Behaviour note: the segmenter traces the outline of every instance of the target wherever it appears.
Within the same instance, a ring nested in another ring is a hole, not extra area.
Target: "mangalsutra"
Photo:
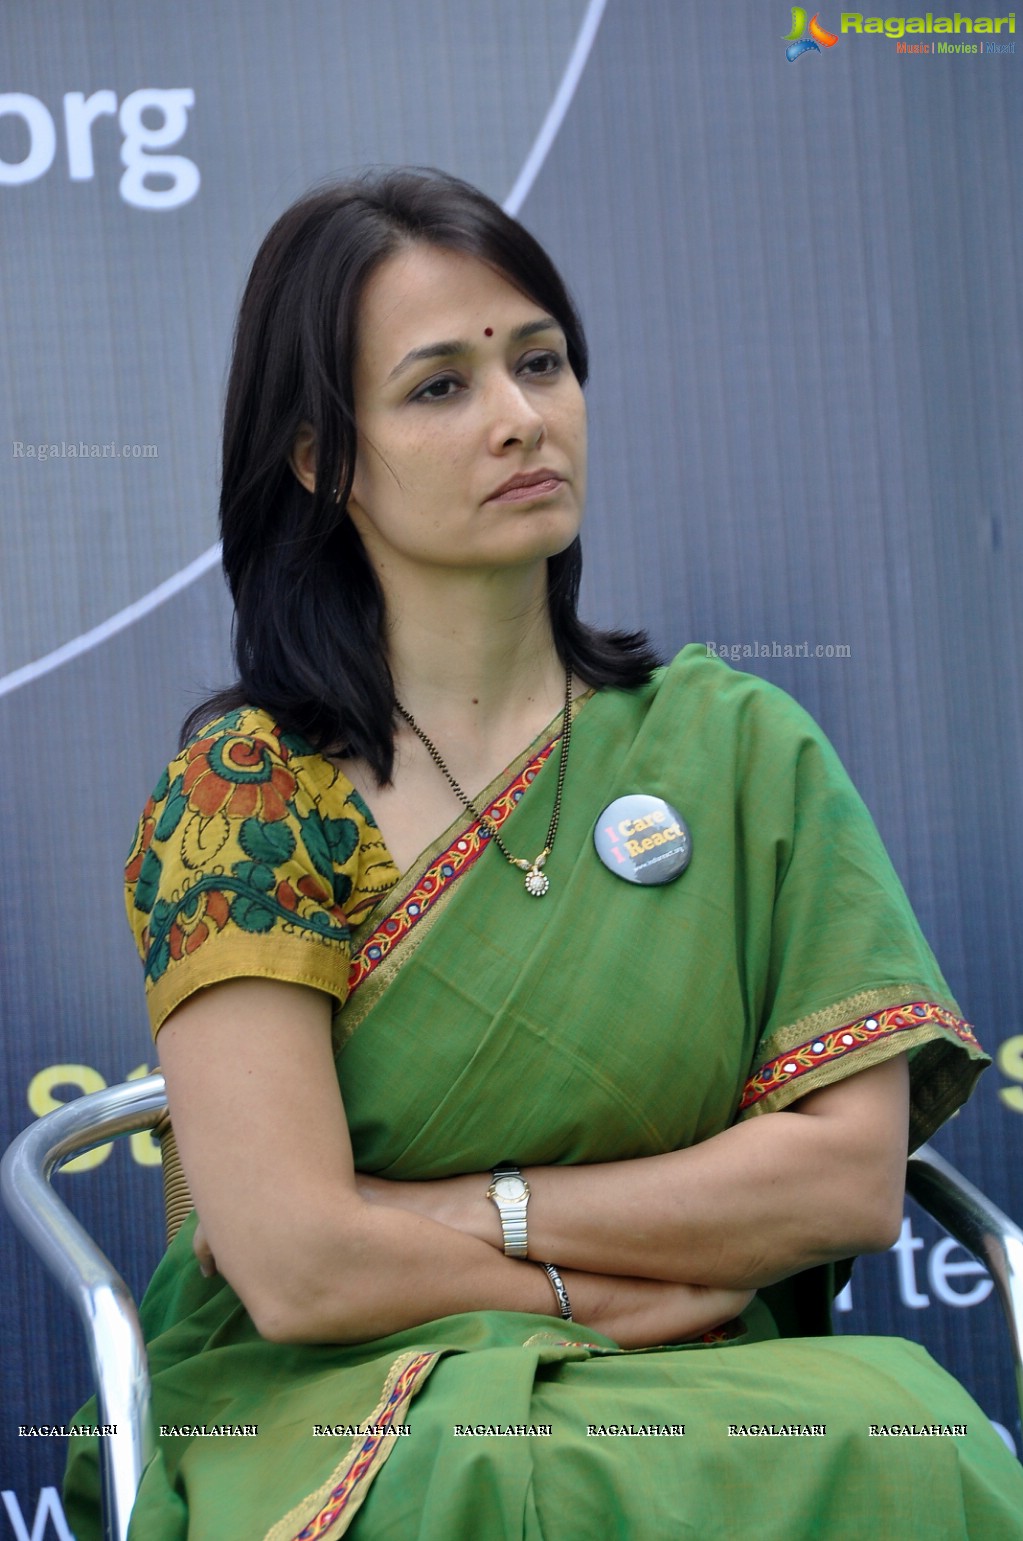
[[[424,745],[434,762],[466,808],[479,822],[484,832],[491,837],[508,862],[526,873],[524,885],[527,893],[535,897],[542,897],[549,891],[550,881],[543,869],[553,847],[559,822],[571,732],[572,704],[572,675],[570,667],[566,672],[565,704],[563,714],[558,774],[553,809],[544,848],[533,861],[513,856],[506,848],[493,824],[483,816],[455,779],[434,744],[399,701],[394,702],[399,714]]]

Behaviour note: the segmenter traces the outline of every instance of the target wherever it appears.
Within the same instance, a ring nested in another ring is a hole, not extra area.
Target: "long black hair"
[[[239,681],[191,711],[182,731],[186,738],[212,717],[242,705],[259,706],[318,749],[366,760],[382,784],[392,776],[396,701],[386,652],[384,597],[346,507],[354,473],[357,436],[353,380],[361,299],[367,281],[383,259],[416,241],[467,253],[485,262],[558,321],[566,337],[569,363],[581,385],[586,382],[588,355],[582,325],[562,280],[538,241],[488,197],[459,179],[434,171],[399,168],[314,190],[285,212],[266,236],[252,267],[238,316],[225,407],[220,514],[224,568],[235,605],[234,646]],[[578,537],[566,550],[548,559],[548,606],[554,641],[561,661],[591,685],[633,686],[647,681],[657,661],[643,633],[605,632],[586,626],[576,613],[583,558]],[[319,468],[336,468],[334,475],[320,474],[311,493],[301,485],[288,463],[301,425],[312,425]]]

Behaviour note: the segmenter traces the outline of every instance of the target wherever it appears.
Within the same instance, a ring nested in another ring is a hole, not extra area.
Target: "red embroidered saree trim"
[[[292,1541],[331,1541],[345,1532],[368,1487],[367,1479],[373,1477],[394,1445],[395,1435],[390,1431],[404,1422],[405,1411],[412,1397],[419,1388],[425,1372],[432,1367],[438,1356],[436,1352],[423,1352],[408,1357],[389,1386],[385,1386],[384,1398],[368,1422],[372,1430],[355,1446],[335,1473],[336,1480],[314,1517],[299,1530],[287,1532]],[[279,1527],[275,1527],[270,1537],[278,1535]]]
[[[560,734],[544,746],[485,808],[482,816],[456,835],[450,843],[429,865],[411,890],[364,940],[353,954],[349,971],[348,998],[411,933],[443,895],[471,868],[491,843],[490,836],[482,829],[483,821],[494,828],[500,828],[515,809],[524,793],[560,741]]]
[[[743,1112],[769,1094],[811,1072],[861,1048],[931,1024],[939,1024],[952,1030],[963,1043],[979,1048],[970,1024],[939,1005],[926,1002],[911,1002],[885,1008],[823,1033],[761,1065],[746,1083],[739,1109]]]

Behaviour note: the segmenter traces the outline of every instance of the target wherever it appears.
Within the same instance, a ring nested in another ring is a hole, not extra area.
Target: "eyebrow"
[[[434,343],[412,350],[404,356],[388,375],[385,383],[389,383],[412,363],[433,359],[463,357],[471,352],[471,344],[461,340],[448,340]],[[525,323],[511,333],[511,342],[520,342],[535,334],[551,330],[561,330],[559,323],[550,315]]]

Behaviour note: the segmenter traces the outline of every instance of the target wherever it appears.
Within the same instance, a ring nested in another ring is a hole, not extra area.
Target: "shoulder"
[[[270,823],[313,810],[324,816],[346,815],[363,827],[373,821],[361,797],[341,771],[302,737],[281,727],[270,713],[258,708],[243,707],[216,718],[201,728],[170,763],[156,787],[151,802],[155,805],[170,799],[187,803],[191,812],[201,818],[254,818]]]
[[[271,870],[298,862],[337,889],[340,869],[348,870],[347,891],[365,868],[380,866],[380,837],[367,806],[344,774],[302,738],[281,728],[270,714],[256,708],[241,708],[205,724],[166,767],[142,813],[125,871],[134,906],[145,909],[154,899],[157,879],[187,886],[240,863],[243,875],[267,877]]]
[[[791,768],[809,752],[819,749],[827,759],[838,760],[822,729],[796,700],[772,682],[734,667],[708,644],[689,643],[667,664],[656,669],[647,683],[631,688],[605,688],[597,691],[591,713],[591,732],[600,729],[649,748],[655,756],[675,755],[713,779],[733,773],[741,777],[757,767],[776,769],[784,762]]]
[[[689,644],[654,679],[641,733],[654,754],[669,755],[674,762],[673,777],[688,788],[746,809],[759,828],[773,836],[802,811],[829,806],[838,816],[861,817],[860,798],[837,752],[816,720],[787,692],[759,676],[743,672],[702,644]]]
[[[689,728],[742,740],[750,751],[760,745],[772,751],[787,743],[794,751],[808,743],[827,744],[826,736],[810,714],[787,692],[762,677],[741,671],[713,650],[711,645],[693,642],[682,649],[654,678],[652,706],[660,711],[683,716]]]
[[[193,990],[232,977],[272,977],[308,984],[344,1000],[351,927],[395,877],[371,817],[351,783],[305,740],[282,729],[267,712],[241,708],[204,725],[169,764],[142,814],[125,870],[127,914],[143,962],[154,1032],[169,1012]]]
[[[262,787],[289,794],[299,777],[307,780],[328,763],[304,740],[283,730],[270,714],[257,708],[239,708],[204,725],[180,751],[168,768],[167,776],[172,782],[177,774],[183,777],[187,790],[200,789],[197,806],[210,803],[210,812],[219,811],[238,797],[239,789]]]

